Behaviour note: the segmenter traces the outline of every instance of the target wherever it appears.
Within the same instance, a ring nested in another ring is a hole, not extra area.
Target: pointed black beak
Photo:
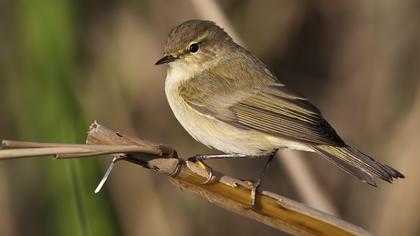
[[[168,56],[165,56],[158,60],[155,64],[155,65],[159,65],[171,62],[177,59],[177,58],[171,55],[166,55]]]

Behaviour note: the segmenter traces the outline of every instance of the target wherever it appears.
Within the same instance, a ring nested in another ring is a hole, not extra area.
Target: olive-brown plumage
[[[165,91],[170,105],[175,115],[182,125],[194,138],[210,147],[215,148],[226,153],[236,153],[250,155],[269,153],[280,148],[290,148],[299,150],[317,152],[327,159],[364,182],[375,186],[374,176],[389,182],[394,178],[404,177],[401,173],[390,167],[380,163],[346,144],[327,121],[322,116],[319,110],[304,97],[286,88],[267,68],[261,61],[248,51],[235,43],[230,36],[211,21],[189,20],[171,30],[164,51],[165,57],[156,64],[170,63],[165,85]]]

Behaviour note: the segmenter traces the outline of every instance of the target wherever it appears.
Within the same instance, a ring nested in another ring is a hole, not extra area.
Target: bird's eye
[[[192,53],[197,53],[199,50],[199,45],[196,43],[192,43],[189,47],[189,51]]]

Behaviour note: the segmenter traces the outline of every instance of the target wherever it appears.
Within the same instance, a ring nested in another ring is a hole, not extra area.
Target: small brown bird
[[[247,50],[235,43],[224,30],[211,21],[189,20],[171,30],[164,51],[164,57],[156,62],[156,65],[169,63],[165,85],[165,91],[169,104],[177,119],[190,135],[203,144],[226,153],[218,155],[198,155],[191,159],[200,161],[210,159],[260,157],[270,157],[259,179],[254,185],[251,206],[255,206],[255,193],[263,178],[264,172],[278,149],[287,148],[317,153],[360,180],[376,187],[374,176],[391,183],[394,178],[405,178],[401,173],[389,166],[381,163],[345,143],[331,126],[322,116],[319,110],[304,97],[290,90],[274,76],[260,60]]]

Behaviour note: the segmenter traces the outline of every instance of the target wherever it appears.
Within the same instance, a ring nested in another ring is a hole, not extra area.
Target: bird
[[[291,90],[274,75],[262,61],[249,51],[236,43],[224,30],[212,21],[194,19],[186,21],[170,30],[164,49],[164,55],[155,65],[168,64],[165,82],[165,92],[170,108],[181,125],[194,139],[211,148],[223,152],[223,154],[197,155],[189,159],[195,161],[226,158],[248,158],[269,157],[258,180],[253,184],[250,208],[255,206],[255,196],[264,176],[265,172],[277,150],[284,148],[317,153],[343,170],[369,185],[376,186],[375,177],[391,183],[395,178],[404,178],[403,174],[390,166],[379,162],[346,143],[323,117],[319,109],[305,97]]]

